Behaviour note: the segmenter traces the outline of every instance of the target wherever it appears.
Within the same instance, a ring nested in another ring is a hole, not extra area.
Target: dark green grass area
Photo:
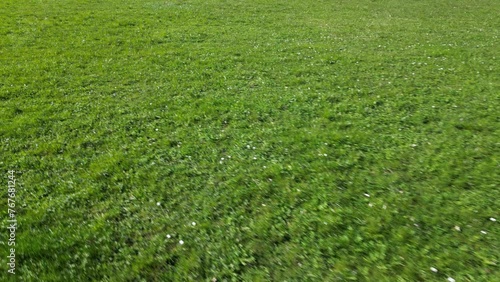
[[[16,237],[16,276],[7,273],[8,229],[2,232],[0,280],[33,281],[212,281],[385,281],[445,281],[449,276],[457,281],[500,281],[500,244],[500,200],[499,182],[500,2],[495,0],[285,1],[197,1],[114,1],[22,1],[4,0],[0,2],[0,165],[4,192],[0,204],[4,228],[7,224],[7,170],[16,170],[16,207],[18,226]]]

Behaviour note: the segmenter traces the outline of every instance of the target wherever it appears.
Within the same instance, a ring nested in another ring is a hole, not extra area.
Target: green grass
[[[0,1],[0,162],[5,192],[0,204],[4,226],[7,219],[7,170],[17,170],[16,212],[19,225],[16,240],[16,281],[210,281],[215,277],[219,281],[425,281],[500,281],[500,227],[489,218],[500,218],[499,182],[500,2],[495,0],[281,1],[150,0],[64,1]],[[0,280],[15,280],[7,271],[6,258],[9,248],[3,239]]]

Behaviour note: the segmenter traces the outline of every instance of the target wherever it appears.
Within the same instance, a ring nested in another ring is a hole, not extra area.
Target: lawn
[[[0,149],[2,230],[0,281],[500,281],[500,166],[499,162],[500,80],[500,0],[385,1],[367,0],[173,0],[1,0],[0,7]],[[14,271],[8,263],[14,254]],[[16,220],[16,229],[6,229]]]

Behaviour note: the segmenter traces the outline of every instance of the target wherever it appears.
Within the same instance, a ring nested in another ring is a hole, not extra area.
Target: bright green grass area
[[[500,2],[496,0],[349,1],[345,0],[168,1],[146,0],[0,1],[0,146],[3,195],[0,204],[3,226],[7,226],[7,170],[16,170],[17,186],[16,281],[210,281],[215,277],[219,281],[445,281],[449,276],[459,281],[500,281],[500,227],[492,218],[500,219],[499,182]],[[7,281],[8,229],[2,231],[0,280]]]

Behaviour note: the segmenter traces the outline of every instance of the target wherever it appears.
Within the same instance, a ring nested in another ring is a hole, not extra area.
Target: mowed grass
[[[499,281],[500,247],[500,209],[499,172],[500,2],[495,0],[349,1],[270,0],[244,1],[187,0],[23,1],[4,0],[0,2],[0,165],[4,190],[0,206],[5,227],[7,218],[7,170],[16,170],[17,190],[16,276],[7,273],[8,231],[3,232],[1,280],[32,281],[213,281],[410,281]]]

